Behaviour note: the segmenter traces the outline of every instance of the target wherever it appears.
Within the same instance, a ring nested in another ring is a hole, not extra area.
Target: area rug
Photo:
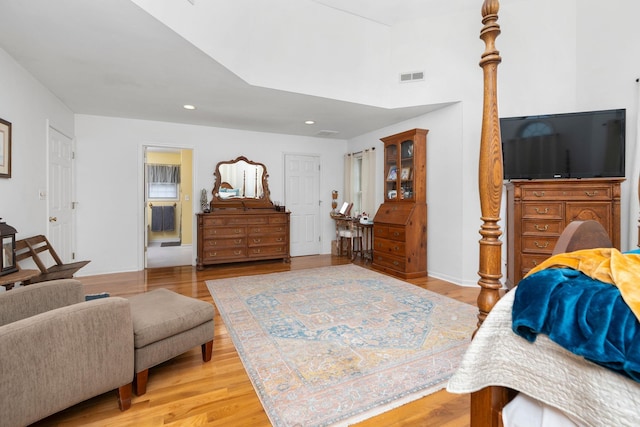
[[[355,265],[343,265],[286,272],[206,281],[207,286],[226,325],[246,370],[273,425],[281,427],[347,425],[366,419],[444,388],[448,379],[457,368],[476,324],[477,308]]]

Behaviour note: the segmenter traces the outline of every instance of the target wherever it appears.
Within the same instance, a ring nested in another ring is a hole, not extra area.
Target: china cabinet
[[[427,275],[427,215],[426,192],[426,136],[428,131],[424,129],[414,129],[381,139],[384,144],[384,202],[378,210],[374,218],[373,235],[373,268],[404,278],[422,277]]]

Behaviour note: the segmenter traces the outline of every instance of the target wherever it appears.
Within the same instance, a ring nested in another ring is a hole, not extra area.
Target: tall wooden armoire
[[[424,129],[414,129],[381,139],[384,144],[384,202],[378,210],[374,218],[373,264],[374,268],[402,278],[413,278],[427,276],[427,240],[426,167],[426,136],[428,131]]]

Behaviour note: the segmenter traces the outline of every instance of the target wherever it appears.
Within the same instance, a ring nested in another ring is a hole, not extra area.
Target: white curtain
[[[364,150],[362,158],[362,169],[361,173],[362,185],[362,212],[364,212],[371,218],[374,216],[377,209],[375,205],[376,159],[375,152],[373,148],[371,149]]]
[[[344,157],[344,192],[342,200],[347,203],[351,203],[353,199],[353,186],[352,182],[353,164],[353,156],[350,154],[346,154]],[[340,209],[341,204],[339,201],[338,205],[338,209]]]

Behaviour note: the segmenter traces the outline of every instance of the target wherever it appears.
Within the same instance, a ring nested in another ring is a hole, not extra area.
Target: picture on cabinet
[[[388,173],[387,180],[388,181],[395,181],[397,178],[397,167],[395,166],[391,166]]]
[[[402,168],[401,176],[401,180],[405,181],[411,179],[411,168],[409,167],[406,167]]]

